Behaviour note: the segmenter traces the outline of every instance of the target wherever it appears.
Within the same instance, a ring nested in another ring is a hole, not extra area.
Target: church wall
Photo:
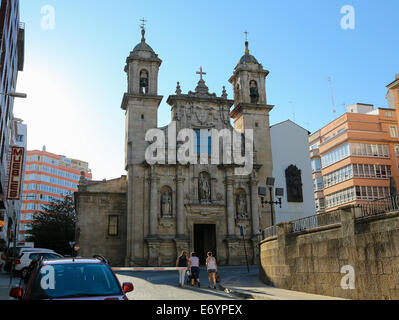
[[[77,225],[77,241],[80,245],[79,255],[89,257],[98,254],[102,255],[108,259],[110,264],[114,266],[123,266],[125,262],[126,242],[126,193],[94,192],[84,192],[80,191],[75,193],[77,216],[78,220]],[[108,218],[110,215],[119,217],[118,236],[108,236]]]

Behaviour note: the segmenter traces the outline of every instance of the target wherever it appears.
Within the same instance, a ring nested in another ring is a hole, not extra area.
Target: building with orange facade
[[[41,211],[44,205],[48,204],[53,199],[63,199],[68,193],[72,193],[78,190],[78,186],[82,171],[84,172],[86,180],[91,180],[92,176],[91,171],[88,166],[88,163],[80,160],[73,159],[47,152],[44,147],[42,151],[36,150],[27,152],[26,166],[24,182],[23,197],[23,203],[21,212],[20,231],[20,241],[24,241],[27,233],[29,233],[30,225],[34,218],[34,214]]]
[[[395,75],[397,79],[387,86],[388,90],[387,98],[389,108],[380,108],[374,109],[373,105],[362,104],[358,103],[347,107],[347,112],[313,134],[309,138],[314,183],[315,199],[318,213],[328,212],[344,205],[355,204],[390,196],[390,180],[391,176],[399,187],[399,145],[398,124],[399,116],[398,112],[399,104],[399,75]]]

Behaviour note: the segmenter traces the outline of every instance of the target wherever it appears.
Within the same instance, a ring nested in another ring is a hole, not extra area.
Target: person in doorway
[[[190,261],[191,275],[192,279],[191,281],[191,285],[194,286],[194,283],[196,280],[198,287],[200,287],[200,283],[199,274],[200,273],[199,266],[200,265],[198,256],[197,255],[195,252],[192,252],[189,261]]]
[[[185,276],[187,270],[189,265],[189,261],[188,254],[186,251],[182,251],[181,255],[177,258],[176,265],[176,267],[184,267],[187,269],[178,270],[179,272],[179,284],[182,288],[184,286]]]
[[[207,254],[206,265],[208,273],[209,287],[210,288],[212,288],[211,285],[211,279],[213,279],[213,287],[215,290],[216,288],[216,279],[217,267],[217,263],[215,257],[213,257],[212,252],[208,252]]]

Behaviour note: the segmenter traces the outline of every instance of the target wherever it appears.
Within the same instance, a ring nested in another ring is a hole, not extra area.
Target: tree
[[[35,243],[35,247],[46,248],[51,249],[62,255],[70,255],[72,250],[69,244],[70,241],[74,241],[75,237],[76,215],[73,198],[72,194],[67,194],[65,198],[61,200],[55,199],[51,200],[49,204],[44,206],[41,212],[40,212],[35,215],[27,241],[31,241]]]

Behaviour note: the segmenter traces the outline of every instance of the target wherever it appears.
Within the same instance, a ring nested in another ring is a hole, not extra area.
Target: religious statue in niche
[[[248,218],[247,208],[247,204],[245,192],[240,192],[236,197],[236,206],[237,218],[240,219],[244,219]]]
[[[199,198],[200,202],[204,202],[207,203],[211,202],[211,194],[210,181],[210,177],[208,173],[204,172],[201,172],[199,176],[198,188],[199,192]]]
[[[141,70],[140,73],[140,93],[143,94],[147,94],[148,92],[148,72],[145,70]]]
[[[255,80],[251,80],[250,83],[250,93],[251,103],[258,103],[259,99],[258,87],[256,82]]]
[[[301,175],[301,170],[299,170],[295,165],[291,165],[286,169],[285,173],[287,190],[287,194],[288,202],[303,202],[302,182]]]
[[[161,216],[164,217],[172,216],[172,194],[170,189],[169,188],[165,188],[162,192],[161,197]]]

